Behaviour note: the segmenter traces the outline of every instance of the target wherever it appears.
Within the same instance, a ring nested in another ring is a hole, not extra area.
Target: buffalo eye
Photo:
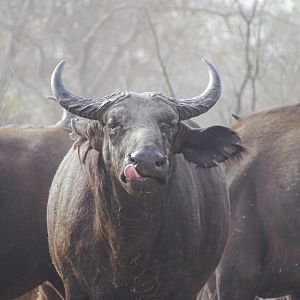
[[[176,130],[177,124],[171,123],[161,123],[160,126],[161,130],[171,132],[169,133],[174,133]]]
[[[110,130],[113,130],[122,126],[120,124],[116,122],[111,122],[113,123],[110,123],[107,125]]]

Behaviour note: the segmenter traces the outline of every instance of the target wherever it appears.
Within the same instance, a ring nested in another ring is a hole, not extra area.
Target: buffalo
[[[60,162],[71,146],[71,141],[69,137],[70,129],[70,114],[65,112],[61,122],[52,128],[37,128],[32,126],[27,128],[0,128],[0,223],[1,232],[0,237],[0,299],[11,299],[21,295],[47,280],[62,294],[64,294],[63,286],[50,259],[48,247],[46,223],[46,210],[49,190],[52,179]],[[50,299],[59,299],[58,296]]]
[[[77,96],[65,88],[62,79],[63,61],[53,71],[51,83],[53,94],[62,107],[77,115],[90,120],[84,130],[77,130],[74,122],[74,133],[77,137],[75,148],[70,150],[62,162],[53,180],[49,195],[47,217],[49,248],[53,262],[64,283],[67,299],[127,300],[131,299],[182,300],[194,299],[217,265],[222,254],[227,236],[229,216],[228,194],[225,176],[219,163],[241,156],[244,151],[237,133],[223,126],[214,126],[204,129],[190,127],[184,121],[208,111],[217,101],[221,92],[221,81],[216,69],[209,63],[210,84],[202,94],[191,99],[177,100],[158,93],[146,93],[124,92],[113,94],[97,100]]]
[[[296,104],[256,113],[244,118],[240,118],[232,128],[241,133],[242,143],[251,147],[249,156],[238,169],[233,165],[229,166],[226,172],[230,181],[231,223],[228,240],[223,257],[216,271],[216,277],[210,280],[216,280],[217,289],[213,288],[216,283],[210,282],[209,286],[218,291],[218,297],[212,299],[227,300],[253,300],[256,296],[264,298],[272,298],[290,295],[290,299],[300,299],[300,158],[300,104]]]

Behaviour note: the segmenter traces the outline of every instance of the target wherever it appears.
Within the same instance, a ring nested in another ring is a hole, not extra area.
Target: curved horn
[[[125,98],[127,95],[122,93],[109,95],[102,98],[98,100],[94,99],[90,99],[77,96],[71,93],[64,85],[62,78],[62,73],[65,61],[61,61],[56,67],[53,72],[51,78],[51,89],[53,94],[61,106],[70,112],[81,117],[91,119],[97,120],[101,120],[103,115],[104,110],[117,100]]]
[[[51,128],[71,128],[71,121],[72,119],[77,117],[77,116],[63,108],[62,107],[62,111],[63,111],[61,119],[56,123],[53,125],[48,126]],[[47,96],[47,98],[56,102],[57,102],[57,100],[56,98],[51,96]]]
[[[177,110],[179,114],[180,120],[185,120],[190,118],[195,117],[206,112],[215,105],[219,98],[222,90],[221,80],[219,75],[217,71],[213,65],[204,59],[202,60],[208,65],[209,71],[209,82],[207,87],[204,92],[200,95],[193,98],[189,99],[176,100]]]
[[[78,118],[77,116],[63,108],[63,113],[61,119],[55,124],[48,127],[61,128],[71,128],[71,120],[74,118]]]

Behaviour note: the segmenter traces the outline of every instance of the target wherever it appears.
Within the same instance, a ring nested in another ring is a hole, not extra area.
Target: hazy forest
[[[116,91],[130,90],[135,91],[158,91],[177,97],[190,97],[200,93],[206,86],[208,79],[207,68],[201,59],[205,57],[216,66],[222,77],[223,89],[221,100],[211,112],[201,117],[200,123],[205,124],[215,122],[228,125],[231,121],[231,113],[245,115],[251,112],[298,101],[300,92],[299,80],[300,76],[300,4],[298,0],[171,0],[136,1],[126,0],[74,0],[70,1],[54,0],[43,1],[29,0],[1,0],[0,21],[0,110],[0,125],[15,124],[47,125],[56,122],[60,116],[60,109],[57,104],[45,98],[50,94],[50,76],[56,64],[64,58],[67,62],[65,69],[65,83],[74,92],[83,96],[97,98]]]

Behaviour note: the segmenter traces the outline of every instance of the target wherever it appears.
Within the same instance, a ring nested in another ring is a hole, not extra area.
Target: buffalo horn
[[[75,95],[70,92],[64,85],[62,78],[62,73],[65,61],[61,61],[56,67],[53,72],[51,78],[51,86],[52,92],[54,96],[57,100],[61,106],[70,112],[78,116],[85,118],[97,120],[101,120],[103,113],[110,105],[116,101],[126,97],[126,94],[122,93],[109,95],[100,99],[93,99],[83,98]]]
[[[189,99],[176,100],[176,107],[179,114],[180,120],[185,120],[202,114],[206,112],[215,105],[219,98],[222,90],[221,80],[219,75],[217,71],[213,65],[204,59],[202,60],[208,65],[209,71],[209,82],[207,87],[202,94],[193,98]]]

